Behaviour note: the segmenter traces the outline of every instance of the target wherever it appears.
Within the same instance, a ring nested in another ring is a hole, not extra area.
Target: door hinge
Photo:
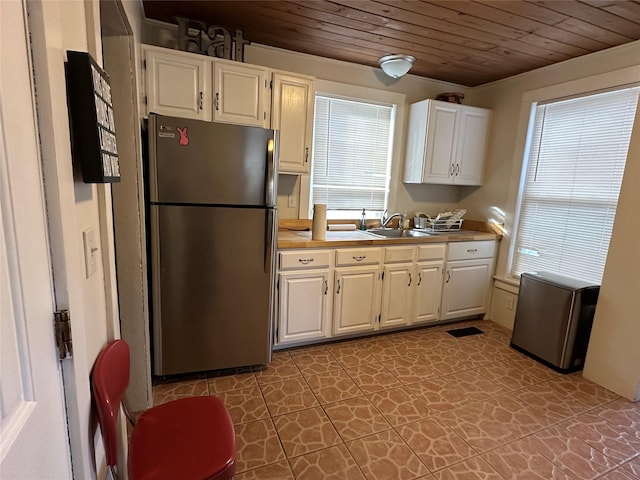
[[[73,354],[70,320],[70,314],[68,310],[62,310],[54,312],[54,321],[56,341],[60,359],[62,360],[72,358]]]

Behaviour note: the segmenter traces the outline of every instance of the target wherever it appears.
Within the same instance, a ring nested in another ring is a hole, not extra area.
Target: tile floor
[[[560,375],[509,348],[509,331],[490,321],[459,323],[277,352],[267,369],[239,369],[235,374],[157,385],[154,390],[156,404],[189,395],[216,395],[223,399],[235,423],[238,451],[236,480],[270,479],[275,480],[357,480],[462,479],[619,480],[640,479],[640,403],[634,404],[582,378],[581,374]],[[445,330],[475,325],[486,333],[457,339]]]

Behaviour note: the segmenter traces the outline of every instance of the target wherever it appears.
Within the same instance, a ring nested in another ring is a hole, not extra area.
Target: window
[[[366,101],[333,97],[328,95],[316,94],[311,187],[311,206],[316,203],[327,204],[328,216],[335,218],[358,218],[364,207],[369,215],[378,215],[386,209],[389,190],[392,145],[395,109],[393,105],[382,104]]]
[[[601,282],[617,205],[640,88],[635,87],[577,98],[534,105],[534,119],[529,135],[514,246],[511,271],[515,275],[531,271],[549,271],[597,283]]]

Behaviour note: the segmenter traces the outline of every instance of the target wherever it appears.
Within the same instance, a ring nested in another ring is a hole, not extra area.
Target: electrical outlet
[[[505,305],[507,310],[513,310],[514,306],[514,298],[510,296],[506,298],[506,305]]]
[[[296,199],[297,201],[297,199],[295,195],[289,195],[288,198],[288,207],[291,208],[296,208],[297,204]]]

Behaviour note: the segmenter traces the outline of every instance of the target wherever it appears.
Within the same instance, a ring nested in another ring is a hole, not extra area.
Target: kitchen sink
[[[424,232],[416,230],[385,229],[371,229],[366,232],[375,236],[387,238],[399,238],[422,237],[426,237],[430,236],[429,233]]]

